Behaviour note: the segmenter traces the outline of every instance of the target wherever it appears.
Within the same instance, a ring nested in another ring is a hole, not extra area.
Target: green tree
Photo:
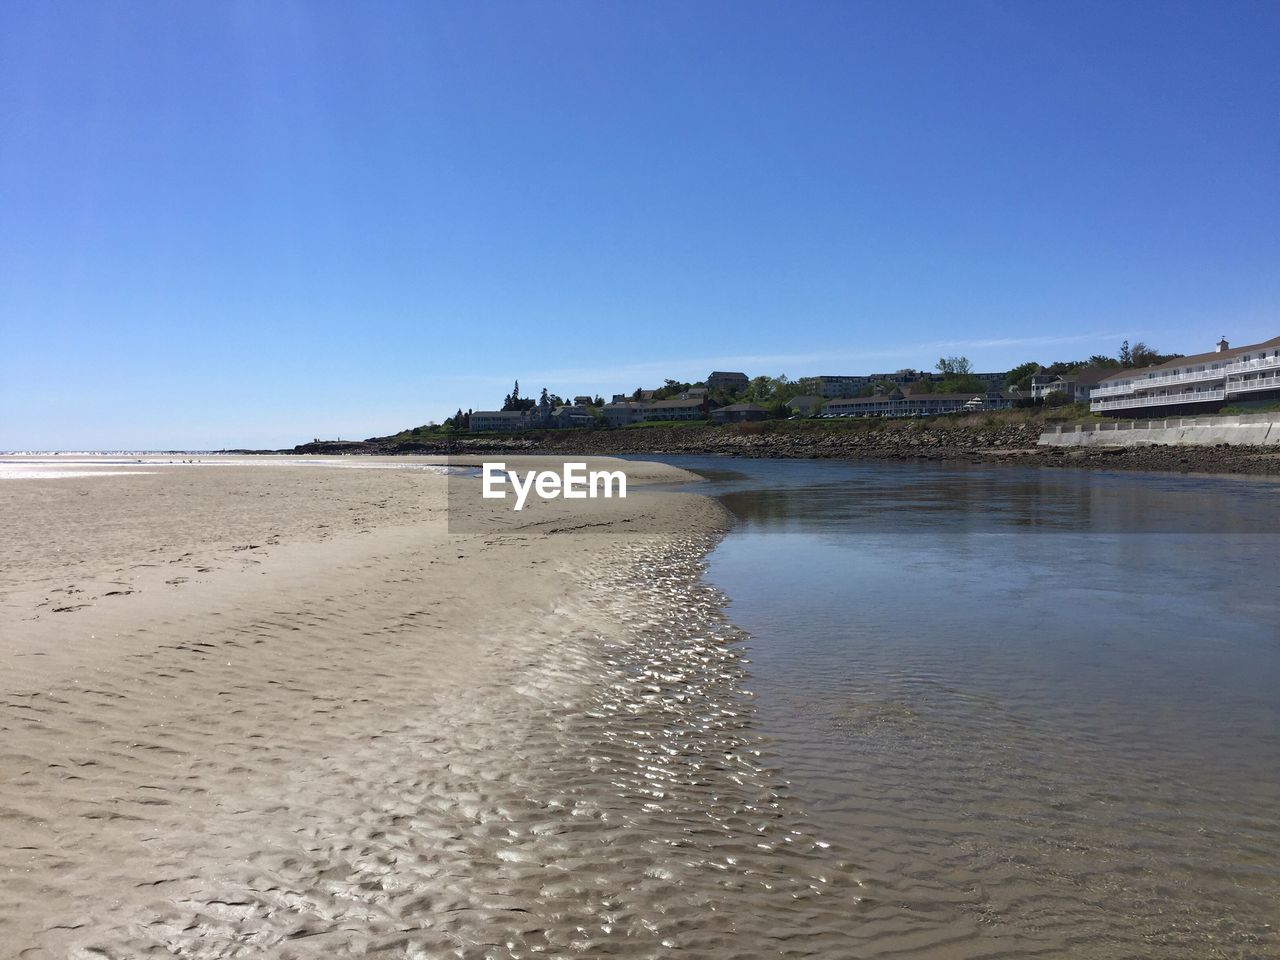
[[[1035,361],[1029,361],[1015,367],[1009,371],[1005,379],[1006,385],[1025,389],[1030,389],[1031,377],[1040,371],[1041,365]]]
[[[745,400],[761,403],[768,403],[772,398],[772,378],[765,376],[757,376],[750,381],[744,395]]]
[[[955,376],[969,376],[972,372],[972,366],[967,357],[950,356],[939,359],[936,368],[945,378]]]
[[[971,375],[958,375],[944,380],[942,383],[936,385],[937,392],[946,394],[969,393],[976,394],[985,392],[987,388],[985,382]]]
[[[1166,355],[1142,342],[1136,342],[1131,349],[1131,361],[1133,367],[1142,367],[1167,362],[1171,360],[1181,358],[1182,354],[1175,353]]]

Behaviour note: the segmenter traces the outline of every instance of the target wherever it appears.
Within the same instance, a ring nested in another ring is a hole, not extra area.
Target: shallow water
[[[857,956],[1280,957],[1280,687],[1279,487],[1265,481],[955,466],[668,458],[701,473],[741,522],[711,555],[706,579],[730,598],[728,616],[751,635],[745,645],[758,725],[817,834],[833,841],[858,863],[868,896],[891,908],[860,931]]]

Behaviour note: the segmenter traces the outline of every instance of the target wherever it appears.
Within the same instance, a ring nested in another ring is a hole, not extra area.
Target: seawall
[[[1280,421],[1275,414],[1250,414],[1235,416],[1189,417],[1154,420],[1126,420],[1047,427],[1038,440],[1038,446],[1061,447],[1136,447],[1154,445],[1189,446],[1265,446],[1280,445]]]

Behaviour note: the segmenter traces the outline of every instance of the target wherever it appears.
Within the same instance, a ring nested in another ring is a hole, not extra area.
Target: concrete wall
[[[1042,446],[1072,446],[1121,447],[1151,445],[1280,445],[1280,414],[1251,414],[1238,416],[1188,417],[1151,420],[1114,421],[1058,426],[1046,429],[1037,442]]]

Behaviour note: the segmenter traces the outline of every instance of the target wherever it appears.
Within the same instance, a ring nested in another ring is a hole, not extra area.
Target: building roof
[[[724,371],[714,371],[710,374],[708,379],[716,377],[723,377],[746,378],[746,374],[742,372]]]
[[[750,412],[755,411],[768,413],[768,408],[752,402],[742,402],[733,404],[718,408],[714,412],[718,413],[725,412]]]
[[[1061,374],[1056,379],[1065,382],[1073,382],[1088,385],[1094,385],[1107,378],[1116,372],[1113,368],[1091,365]]]
[[[795,404],[812,404],[825,402],[826,398],[813,395],[801,395],[793,398],[787,402],[788,406]]]
[[[476,417],[489,417],[520,418],[525,416],[526,411],[472,411],[471,416]]]
[[[1182,357],[1163,363],[1140,368],[1130,368],[1112,372],[1102,380],[1136,378],[1149,373],[1226,360],[1231,360],[1248,353],[1263,349],[1280,348],[1280,336],[1262,342],[1227,349],[1220,352],[1216,350],[1200,354]]]
[[[691,399],[685,399],[673,398],[675,399],[658,400],[646,405],[651,408],[659,408],[666,409],[682,407],[701,407],[701,400]]]
[[[828,406],[844,404],[863,403],[871,403],[888,402],[892,400],[901,399],[904,395],[897,390],[889,394],[879,394],[863,397],[832,399],[826,402]]]

